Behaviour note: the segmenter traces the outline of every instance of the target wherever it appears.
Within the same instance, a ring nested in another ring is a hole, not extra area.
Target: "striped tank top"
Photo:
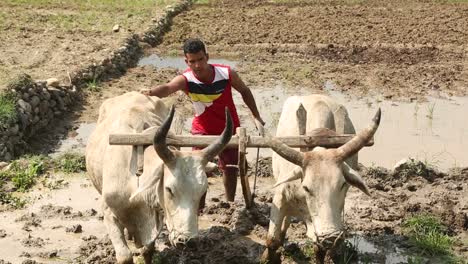
[[[197,79],[189,67],[183,74],[186,80],[186,93],[190,98],[193,104],[195,116],[192,122],[192,134],[217,135],[221,134],[225,127],[225,106],[229,109],[233,120],[234,130],[235,134],[235,128],[240,126],[239,120],[232,96],[231,83],[231,70],[229,66],[214,64],[210,64],[214,72],[214,77],[211,83],[204,83]]]

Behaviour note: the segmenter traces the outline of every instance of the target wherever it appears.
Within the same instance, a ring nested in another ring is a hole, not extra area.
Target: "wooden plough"
[[[269,148],[268,138],[257,136],[248,136],[245,127],[238,127],[235,134],[227,144],[226,148],[238,148],[239,154],[238,165],[243,195],[246,203],[246,207],[249,208],[253,205],[253,199],[251,190],[249,184],[245,163],[247,151],[247,148]],[[276,139],[291,147],[297,148],[301,148],[301,151],[318,146],[330,148],[335,148],[344,144],[354,137],[354,134],[331,135],[305,135],[305,126],[306,114],[305,109],[300,107],[297,112],[297,119],[299,126],[299,131],[301,135],[297,136],[283,137],[276,137]],[[116,134],[109,134],[109,143],[112,145],[132,145],[137,147],[141,153],[141,146],[153,145],[154,132],[152,133]],[[219,137],[217,136],[176,135],[174,136],[169,136],[166,140],[167,145],[178,147],[197,147],[202,148],[207,146]],[[365,146],[372,146],[375,141],[371,140]]]

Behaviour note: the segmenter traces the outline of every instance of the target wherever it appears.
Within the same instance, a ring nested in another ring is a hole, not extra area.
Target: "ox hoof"
[[[282,263],[281,262],[281,258],[280,254],[277,253],[276,250],[271,249],[267,248],[263,253],[261,259],[261,263],[278,264]]]

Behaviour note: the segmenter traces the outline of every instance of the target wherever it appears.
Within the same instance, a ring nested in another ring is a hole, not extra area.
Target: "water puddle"
[[[78,249],[83,242],[82,237],[92,235],[99,237],[106,235],[106,230],[101,220],[96,216],[88,216],[69,218],[63,217],[67,215],[58,214],[54,217],[54,211],[48,211],[41,209],[42,206],[47,205],[54,207],[73,207],[72,212],[75,213],[79,211],[84,213],[88,210],[100,211],[100,206],[99,195],[92,185],[90,181],[83,177],[67,178],[68,187],[62,189],[50,191],[38,190],[28,194],[34,202],[31,206],[26,209],[2,212],[0,215],[1,228],[6,231],[7,236],[0,240],[0,258],[13,263],[20,263],[24,260],[23,252],[27,252],[35,259],[41,263],[72,263],[74,258],[79,255]],[[43,239],[44,245],[37,247],[27,247],[21,242],[29,237],[36,239]],[[58,251],[58,258],[46,259],[39,257],[40,253]],[[82,226],[83,232],[77,234],[70,232],[64,230],[78,224]],[[24,228],[25,224],[32,221],[33,218],[40,219],[39,225],[31,227],[30,230]],[[23,215],[30,216],[29,220],[17,221]],[[41,216],[45,214],[51,214],[48,217]]]
[[[356,129],[359,130],[367,127],[379,106],[382,110],[382,120],[379,128],[375,136],[375,146],[365,148],[359,152],[360,162],[367,166],[382,166],[390,169],[399,161],[408,157],[414,157],[442,170],[457,166],[468,166],[468,157],[465,152],[468,147],[468,127],[466,123],[466,113],[468,113],[468,97],[456,97],[445,99],[429,97],[427,102],[397,102],[376,97],[360,98],[354,98],[333,90],[328,89],[328,94],[344,105],[347,109]],[[280,85],[271,88],[261,87],[252,90],[262,117],[266,123],[266,129],[274,135],[284,101],[290,96],[311,94],[304,89],[290,89]],[[250,112],[238,94],[234,92],[234,98],[243,126],[247,127],[248,132],[251,136],[256,134],[252,118]],[[261,149],[261,156],[270,156],[272,151]],[[256,151],[249,151],[251,158],[256,155]],[[331,84],[326,84],[326,88],[331,88]]]
[[[161,57],[155,54],[143,58],[138,62],[138,66],[144,66],[149,65],[153,66],[157,68],[175,68],[180,70],[184,70],[187,68],[187,64],[185,62],[184,57]],[[208,63],[217,64],[221,64],[230,66],[234,68],[238,62],[222,58],[210,58]]]
[[[379,244],[373,242],[369,240],[362,236],[355,235],[347,239],[347,240],[358,252],[360,260],[364,263],[395,264],[408,263],[408,258],[411,258],[412,253],[397,247],[396,247],[395,243],[391,241],[390,237],[388,238],[384,237],[379,239]]]
[[[73,152],[84,153],[87,142],[89,137],[96,127],[96,123],[81,123],[76,130],[71,132],[69,137],[64,140],[60,141],[60,147],[50,156],[56,156],[61,154],[61,153],[73,151]]]

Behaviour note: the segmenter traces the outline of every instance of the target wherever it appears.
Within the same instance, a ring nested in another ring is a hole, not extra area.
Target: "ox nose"
[[[191,238],[184,236],[179,236],[175,241],[175,246],[178,248],[186,248],[184,247],[191,248],[195,248],[197,244],[197,239],[195,238]]]

